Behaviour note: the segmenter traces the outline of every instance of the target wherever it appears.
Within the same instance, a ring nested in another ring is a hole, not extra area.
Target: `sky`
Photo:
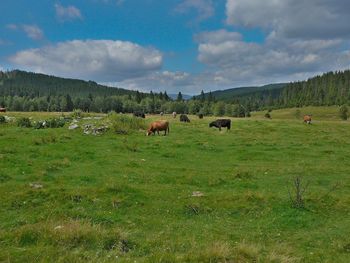
[[[180,92],[191,95],[198,94],[202,91],[211,91],[246,86],[302,80],[329,71],[350,69],[350,1],[345,0],[155,0],[2,0],[0,20],[0,70],[18,69],[64,77],[92,80],[102,84],[134,90],[175,93]]]

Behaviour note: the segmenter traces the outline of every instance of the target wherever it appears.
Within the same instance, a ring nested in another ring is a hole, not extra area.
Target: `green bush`
[[[271,119],[271,117],[270,113],[266,112],[268,113],[265,113],[264,117],[265,115],[265,118]]]
[[[348,118],[348,107],[346,105],[342,105],[339,110],[339,115],[342,120],[347,120]]]
[[[64,126],[66,122],[67,121],[63,118],[53,118],[43,121],[39,121],[34,124],[34,128],[36,129],[51,128],[59,128]]]
[[[118,114],[113,114],[109,116],[109,117],[112,122],[112,127],[113,131],[119,134],[129,134],[133,132],[134,131],[143,130],[147,127],[144,119],[126,115]]]
[[[4,116],[0,116],[0,124],[3,123],[7,122],[6,121],[6,118]]]
[[[81,118],[83,117],[83,113],[82,110],[78,109],[74,109],[72,115],[71,113],[71,117],[77,119],[77,118]]]
[[[17,125],[20,127],[25,127],[27,128],[32,127],[32,124],[29,118],[23,117],[21,118],[19,118],[17,122]]]

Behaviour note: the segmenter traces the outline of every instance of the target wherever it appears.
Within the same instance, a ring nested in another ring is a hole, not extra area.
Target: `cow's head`
[[[209,125],[209,127],[213,127],[214,126],[214,122],[211,122]]]
[[[151,129],[148,129],[146,133],[146,136],[148,136],[152,134],[152,133]]]

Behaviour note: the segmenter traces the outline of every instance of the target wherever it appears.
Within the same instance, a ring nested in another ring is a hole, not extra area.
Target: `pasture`
[[[190,115],[191,123],[183,123],[169,116],[151,116],[144,121],[167,119],[170,123],[170,136],[145,136],[145,130],[126,135],[119,135],[110,131],[100,136],[84,135],[81,129],[69,130],[67,123],[64,128],[36,130],[32,128],[22,128],[10,123],[0,125],[0,262],[349,262],[350,254],[350,123],[329,117],[332,111],[315,119],[313,125],[306,125],[293,117],[293,110],[271,112],[272,120],[262,118],[264,113],[253,113],[250,119],[232,119],[231,131],[209,128],[207,124],[215,117],[205,117],[201,120]],[[308,187],[305,192],[305,208],[292,208],[288,192],[292,187],[292,179],[298,175]],[[31,116],[36,119],[52,116],[52,113],[6,113],[7,116]],[[327,112],[326,108],[318,112]]]

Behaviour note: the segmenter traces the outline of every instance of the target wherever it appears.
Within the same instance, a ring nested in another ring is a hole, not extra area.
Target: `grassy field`
[[[272,120],[262,119],[263,113],[254,113],[251,119],[233,119],[232,131],[209,129],[208,124],[213,118],[199,119],[193,116],[189,125],[167,116],[170,122],[170,136],[145,136],[145,131],[138,131],[128,135],[118,135],[110,131],[100,136],[84,135],[81,129],[68,130],[67,125],[63,128],[38,130],[18,127],[14,124],[0,124],[0,262],[350,262],[350,122],[338,121],[334,109],[313,108],[314,125],[305,125],[294,117],[295,108],[291,110],[271,111]],[[292,179],[298,175],[308,187],[305,192],[305,208],[293,208],[287,189],[292,190]],[[8,116],[26,115],[38,119],[51,116],[47,113],[7,113]],[[146,121],[160,118],[152,115]]]

